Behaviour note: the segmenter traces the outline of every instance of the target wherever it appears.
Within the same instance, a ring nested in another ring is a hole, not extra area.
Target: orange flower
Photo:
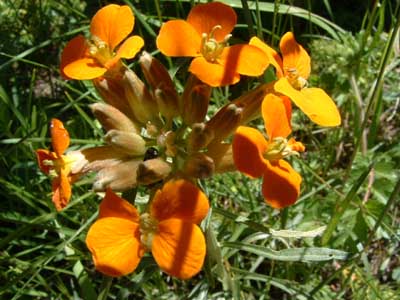
[[[198,225],[208,212],[209,206],[207,198],[196,186],[185,180],[168,181],[162,189],[157,191],[151,203],[149,212],[140,215],[134,206],[117,196],[108,188],[106,195],[100,206],[99,219],[90,227],[86,241],[87,245],[92,254],[96,269],[109,276],[123,276],[135,270],[146,250],[150,250],[155,260],[161,269],[168,274],[183,279],[187,279],[197,274],[201,270],[206,252],[206,247],[204,235]]]
[[[102,76],[109,70],[114,68],[118,69],[121,58],[132,59],[143,46],[144,42],[142,38],[138,36],[132,36],[127,39],[116,49],[119,44],[130,34],[134,26],[134,16],[129,6],[122,6],[111,4],[99,10],[92,19],[90,26],[90,30],[91,36],[90,40],[86,40],[84,36],[80,35],[71,40],[66,46],[63,51],[61,59],[61,74],[68,79],[88,80]]]
[[[52,182],[52,187],[53,193],[52,200],[57,210],[59,211],[67,205],[71,196],[71,183],[76,180],[78,176],[74,170],[74,162],[79,161],[78,152],[71,152],[68,154],[64,155],[65,150],[69,147],[70,140],[68,132],[64,127],[62,122],[57,119],[52,119],[51,122],[50,132],[52,141],[52,147],[54,152],[44,149],[40,149],[36,150],[37,159],[40,169],[46,174],[51,174],[56,176]]]
[[[227,85],[237,83],[240,78],[240,74],[251,76],[258,76],[262,74],[269,63],[266,57],[257,47],[246,44],[238,44],[227,48],[227,44],[237,20],[236,14],[231,7],[219,2],[211,2],[213,3],[200,4],[193,7],[186,20],[174,20],[163,23],[156,41],[158,49],[165,55],[170,56],[180,56],[195,57],[190,65],[189,70],[202,81],[213,87]]]
[[[301,45],[297,43],[292,32],[288,32],[281,38],[280,45],[282,59],[275,50],[268,46],[255,36],[250,40],[250,44],[258,47],[264,51],[271,63],[276,69],[278,80],[273,87],[278,92],[289,97],[312,121],[321,126],[338,126],[341,122],[341,118],[338,110],[332,99],[321,88],[307,88],[307,80],[310,74],[311,66],[311,61],[308,54]]]
[[[269,93],[265,98],[262,104],[262,113],[266,131],[268,135],[268,140],[257,130],[253,128],[244,126],[240,126],[235,133],[233,141],[233,156],[234,162],[238,170],[253,178],[263,177],[262,193],[266,202],[275,208],[282,208],[293,204],[297,200],[300,191],[301,177],[283,158],[304,151],[304,147],[302,143],[296,141],[292,138],[288,140],[286,138],[291,132],[290,117],[291,119],[291,107],[289,99],[285,97],[279,97]]]

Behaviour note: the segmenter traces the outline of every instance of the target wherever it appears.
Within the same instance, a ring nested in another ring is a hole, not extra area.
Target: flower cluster
[[[134,58],[145,44],[140,36],[129,36],[134,26],[134,15],[129,7],[112,4],[100,9],[91,20],[89,39],[80,34],[67,44],[62,54],[60,72],[66,79],[90,80],[103,100],[90,106],[93,113],[104,129],[104,145],[69,152],[70,136],[60,120],[52,119],[51,126],[52,151],[40,149],[36,152],[40,170],[53,176],[53,201],[58,212],[66,207],[71,197],[71,185],[85,174],[95,173],[92,191],[106,193],[99,207],[99,218],[88,231],[86,242],[97,270],[109,276],[122,276],[134,271],[147,250],[151,252],[156,262],[165,273],[183,279],[191,278],[201,270],[206,254],[206,243],[200,224],[209,212],[209,200],[197,185],[198,180],[211,177],[216,173],[239,171],[253,178],[263,177],[262,194],[266,202],[274,208],[283,208],[295,203],[300,193],[301,177],[285,158],[305,151],[304,145],[291,137],[291,100],[314,122],[322,126],[336,126],[340,124],[340,115],[332,99],[321,89],[308,87],[307,80],[310,73],[310,57],[289,31],[282,37],[280,47],[282,56],[255,36],[248,43],[229,45],[229,41],[237,19],[235,11],[225,4],[214,2],[194,6],[185,20],[171,20],[162,25],[156,40],[157,47],[163,55],[193,57],[188,69],[189,74],[182,93],[178,92],[167,70],[159,60],[143,50],[138,59],[146,84],[121,60]],[[222,107],[213,115],[208,111],[212,88],[234,84],[240,80],[240,76],[261,76],[269,65],[275,66],[277,79],[273,82],[263,83]],[[116,193],[132,190],[140,186],[148,187],[149,199],[146,209],[140,211]],[[266,135],[247,124],[261,115],[264,122]]]

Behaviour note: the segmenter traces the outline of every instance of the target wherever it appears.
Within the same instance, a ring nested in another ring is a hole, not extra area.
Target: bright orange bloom
[[[88,80],[103,76],[109,69],[117,68],[121,58],[133,58],[143,46],[144,42],[142,38],[138,36],[132,36],[127,39],[120,46],[121,42],[132,32],[134,25],[134,17],[132,11],[128,5],[121,6],[114,4],[110,4],[99,10],[92,19],[90,26],[90,30],[91,36],[90,40],[86,40],[84,36],[80,35],[71,40],[66,46],[63,51],[61,59],[61,74],[68,79]],[[119,44],[119,48],[115,50]]]
[[[64,127],[62,122],[57,119],[52,119],[51,122],[50,132],[52,141],[52,147],[54,152],[44,149],[40,149],[36,150],[37,159],[40,169],[46,174],[52,173],[56,176],[52,182],[52,187],[53,193],[52,200],[57,210],[59,211],[67,205],[71,196],[71,183],[78,177],[72,174],[72,165],[76,158],[72,152],[69,154],[64,155],[65,150],[68,148],[70,141],[69,133]]]
[[[278,79],[273,88],[278,92],[289,97],[312,121],[321,126],[338,126],[341,122],[341,118],[338,110],[332,99],[321,88],[307,88],[307,80],[310,74],[311,66],[311,61],[309,55],[301,45],[297,43],[292,32],[287,32],[281,39],[280,46],[282,57],[273,49],[256,37],[254,37],[250,40],[250,44],[258,47],[263,50],[273,66],[275,67]]]
[[[240,44],[228,47],[228,40],[231,36],[230,32],[232,31],[237,21],[237,17],[235,12],[230,6],[217,2],[213,2],[205,4],[198,4],[192,8],[186,20],[174,20],[163,23],[156,41],[158,49],[165,55],[170,56],[180,56],[195,57],[190,64],[189,71],[199,78],[203,82],[213,87],[233,84],[239,81],[240,75],[257,76],[262,75],[269,63],[265,56],[257,47],[246,44]]]
[[[232,145],[234,162],[238,170],[253,178],[263,177],[262,193],[266,202],[275,208],[281,208],[294,204],[300,193],[301,176],[293,169],[289,163],[282,159],[287,156],[297,154],[305,149],[302,143],[296,141],[292,138],[288,140],[286,138],[291,132],[290,117],[291,119],[291,107],[289,99],[285,97],[279,97],[269,93],[265,98],[262,104],[262,113],[266,131],[268,135],[268,140],[257,130],[253,128],[244,126],[240,126],[235,133]]]
[[[184,280],[194,276],[201,270],[206,252],[206,247],[204,235],[198,225],[208,212],[209,206],[207,197],[193,184],[184,180],[168,181],[162,189],[157,191],[151,203],[149,212],[139,215],[138,211],[130,203],[114,194],[109,188],[100,206],[99,219],[90,227],[86,240],[87,245],[92,254],[96,269],[109,276],[123,276],[135,270],[146,250],[150,250],[155,260],[161,269],[168,274]]]

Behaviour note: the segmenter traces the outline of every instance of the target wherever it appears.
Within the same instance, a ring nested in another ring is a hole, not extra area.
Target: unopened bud
[[[113,106],[120,111],[126,115],[129,119],[135,120],[135,118],[132,110],[125,95],[124,88],[122,84],[122,75],[117,79],[115,79],[100,77],[93,80],[93,83],[97,91],[105,102]]]
[[[203,153],[196,153],[188,158],[185,163],[183,172],[187,175],[194,178],[199,178],[201,179],[210,177],[214,173],[215,167],[215,165],[213,159]]]
[[[137,179],[138,183],[144,185],[148,185],[159,181],[164,179],[168,176],[172,169],[170,164],[165,161],[161,158],[156,158],[141,162],[137,170]]]
[[[176,133],[172,131],[168,131],[158,136],[157,141],[158,145],[164,148],[166,148],[166,152],[165,150],[166,155],[172,157],[176,156],[178,150],[175,144]]]
[[[114,147],[118,150],[124,152],[130,156],[143,156],[146,151],[146,145],[144,139],[139,135],[133,132],[129,132],[117,130],[111,130],[104,136],[104,140],[109,144]]]
[[[215,172],[218,173],[222,173],[236,171],[236,168],[233,159],[232,147],[231,144],[223,143],[215,143],[210,147],[206,153],[206,154],[212,158],[215,164]]]
[[[233,133],[240,124],[241,120],[242,108],[237,107],[235,104],[231,103],[221,108],[206,124],[206,127],[213,131],[214,135],[213,142],[217,142],[224,139]]]
[[[188,126],[194,123],[199,123],[203,121],[207,113],[212,88],[208,85],[202,82],[194,76],[191,76],[188,81],[186,85],[183,93],[181,97],[181,104],[180,109],[183,120]]]
[[[189,136],[188,139],[188,151],[191,152],[195,152],[207,146],[211,141],[214,137],[214,134],[212,130],[205,125],[205,123],[194,123],[192,126],[192,131]]]
[[[103,103],[96,103],[91,105],[90,106],[92,112],[102,125],[105,130],[108,131],[112,129],[129,132],[133,132],[139,134],[140,132],[140,128],[138,124],[136,124],[123,113],[113,106]]]
[[[97,174],[94,181],[93,186],[93,191],[104,191],[108,188],[110,188],[114,191],[123,191],[131,189],[137,186],[137,168],[141,161],[137,160],[130,160],[126,161],[122,161],[115,165],[100,170]]]
[[[178,95],[176,91],[172,80],[167,70],[162,63],[148,53],[144,51],[139,59],[140,65],[142,69],[144,75],[147,81],[153,90],[155,98],[159,107],[161,114],[170,119],[178,115],[179,114],[178,99]]]
[[[150,120],[153,124],[158,118],[158,107],[156,102],[153,98],[144,84],[137,76],[133,71],[127,70],[123,77],[122,82],[127,100],[131,108],[136,119],[143,124],[146,124]]]
[[[232,101],[233,105],[234,104],[242,109],[242,115],[240,124],[246,124],[252,120],[255,119],[261,115],[261,105],[263,101],[266,94],[273,92],[274,90],[273,86],[274,82],[272,83],[264,84]]]

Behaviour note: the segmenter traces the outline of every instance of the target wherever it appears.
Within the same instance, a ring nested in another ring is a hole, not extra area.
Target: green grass
[[[161,273],[151,256],[146,256],[132,275],[112,280],[95,271],[84,241],[88,228],[96,218],[100,198],[91,191],[90,178],[76,184],[71,204],[59,214],[52,205],[50,180],[40,172],[35,159],[35,149],[49,147],[48,125],[51,118],[57,117],[63,120],[71,135],[74,147],[98,144],[103,133],[87,106],[99,100],[90,82],[63,81],[58,70],[60,54],[66,42],[79,32],[85,32],[94,13],[106,1],[21,1],[4,0],[0,4],[0,196],[0,299],[376,299],[400,299],[399,227],[400,151],[399,77],[400,67],[399,29],[400,11],[398,1],[374,1],[368,4],[356,0],[352,11],[336,1],[302,1],[303,7],[293,7],[298,1],[222,1],[233,5],[239,17],[234,38],[247,41],[253,32],[275,47],[283,33],[292,30],[311,55],[313,63],[311,85],[323,87],[335,100],[341,110],[342,126],[328,130],[312,124],[302,113],[295,110],[293,121],[294,135],[306,145],[307,153],[291,161],[303,178],[301,199],[293,206],[280,212],[265,205],[260,192],[261,180],[251,180],[237,172],[220,175],[203,181],[202,185],[213,207],[211,215],[204,225],[209,249],[203,271],[190,281],[179,281]],[[135,33],[145,38],[145,48],[166,64],[174,77],[178,91],[182,91],[185,78],[185,65],[181,60],[165,58],[156,51],[155,40],[161,21],[185,17],[194,1],[159,1],[122,1],[135,9],[136,18]],[[245,81],[231,87],[214,89],[210,110],[215,111],[224,103],[239,96],[257,81]],[[136,61],[132,59],[132,68],[137,71]],[[253,125],[262,125],[256,120]]]

